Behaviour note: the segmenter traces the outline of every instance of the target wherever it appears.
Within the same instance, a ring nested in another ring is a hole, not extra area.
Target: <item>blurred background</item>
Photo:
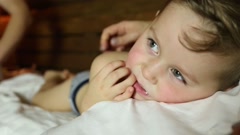
[[[3,66],[10,69],[29,67],[36,63],[37,70],[44,71],[47,69],[58,69],[56,70],[68,69],[73,72],[89,69],[92,61],[100,52],[99,49],[99,41],[102,30],[111,24],[124,20],[150,20],[154,19],[156,13],[162,6],[166,0],[121,0],[117,1],[109,0],[27,0],[27,1],[32,13],[33,22],[26,33],[20,44],[16,50]],[[0,35],[4,31],[5,27],[8,22],[9,18],[8,14],[1,12],[0,21]]]

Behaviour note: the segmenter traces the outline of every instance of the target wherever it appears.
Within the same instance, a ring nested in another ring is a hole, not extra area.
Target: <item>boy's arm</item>
[[[81,113],[86,111],[87,110],[92,106],[97,103],[103,101],[121,101],[127,99],[131,97],[134,91],[132,85],[136,82],[135,78],[131,73],[125,66],[124,62],[122,61],[115,61],[106,65],[96,76],[91,79],[90,80],[89,84],[86,85],[84,91],[82,91],[81,95],[82,95],[81,99],[77,101],[78,108]]]
[[[0,63],[2,63],[7,56],[14,48],[21,39],[28,25],[30,25],[31,21],[31,17],[29,9],[27,5],[24,0],[0,0],[0,5],[5,11],[9,13],[10,17],[10,20],[0,41]]]

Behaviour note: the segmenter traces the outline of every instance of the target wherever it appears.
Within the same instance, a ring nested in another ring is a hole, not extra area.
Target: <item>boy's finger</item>
[[[101,69],[97,76],[100,78],[98,79],[104,79],[105,80],[107,76],[115,70],[126,65],[125,64],[124,62],[119,60],[120,61],[114,61],[109,63]]]
[[[131,98],[134,92],[134,88],[132,87],[128,87],[126,91],[120,95],[119,95],[113,99],[116,101],[121,101]]]
[[[113,90],[111,91],[112,95],[113,96],[120,95],[125,92],[128,87],[132,87],[132,86],[135,82],[136,80],[134,75],[132,74],[128,76],[127,77],[127,78],[121,82],[120,82],[113,86]]]
[[[128,68],[124,67],[120,68],[119,68],[110,73],[105,79],[109,81],[105,82],[108,83],[108,86],[112,87],[116,84],[125,80],[125,78],[129,76],[130,72],[130,70]]]
[[[136,79],[134,75],[132,74],[128,74],[128,75],[125,79],[120,82],[116,84],[115,83],[115,87],[114,85],[115,89],[124,89],[124,90],[128,87],[133,85],[136,81]]]

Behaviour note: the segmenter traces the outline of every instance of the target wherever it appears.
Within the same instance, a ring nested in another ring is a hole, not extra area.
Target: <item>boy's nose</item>
[[[153,84],[156,84],[158,80],[157,81],[159,74],[160,76],[160,69],[159,65],[160,67],[159,63],[152,61],[153,62],[149,62],[142,66],[142,71],[143,77]]]

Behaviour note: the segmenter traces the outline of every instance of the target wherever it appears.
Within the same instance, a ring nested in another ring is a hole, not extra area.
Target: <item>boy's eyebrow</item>
[[[160,41],[159,41],[155,30],[152,26],[152,24],[149,29],[151,29],[149,30],[153,32],[153,35],[159,45]]]
[[[186,77],[190,79],[188,80],[194,81],[192,82],[198,83],[197,79],[192,75],[186,72],[186,70],[183,70],[185,69],[180,66],[177,66],[180,71],[185,75],[188,76]],[[154,29],[151,25],[149,29],[151,29],[149,30],[153,32],[153,35],[157,41],[157,43],[160,43],[157,36],[155,29]],[[179,42],[182,44],[182,42],[180,41]],[[177,39],[179,40],[181,39]]]
[[[180,67],[179,70],[180,68],[182,72],[191,80],[196,83],[198,83],[197,79],[192,75],[187,73],[188,72],[184,72],[187,70],[185,70],[179,66]],[[178,40],[180,44],[184,47],[186,46],[181,39],[179,35],[178,38]]]

